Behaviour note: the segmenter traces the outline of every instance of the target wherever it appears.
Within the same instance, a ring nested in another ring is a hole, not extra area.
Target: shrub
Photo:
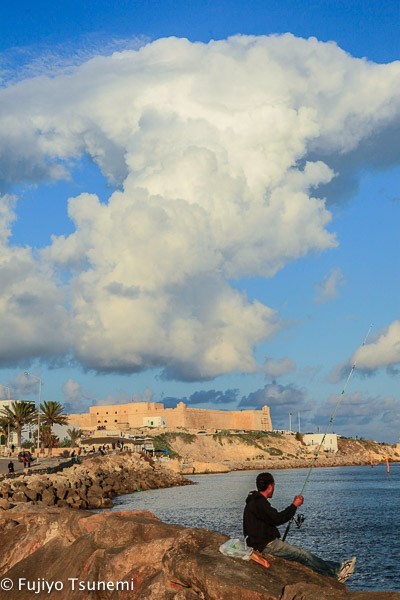
[[[182,458],[178,453],[174,451],[169,442],[168,437],[170,434],[164,433],[153,437],[153,442],[155,451],[162,451],[167,450],[170,458]]]
[[[269,453],[272,456],[279,456],[283,455],[283,451],[277,448],[273,447],[268,447],[270,448],[265,448],[265,451]]]

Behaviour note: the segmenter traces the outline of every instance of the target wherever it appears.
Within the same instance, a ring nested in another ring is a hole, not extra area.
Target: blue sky
[[[288,427],[290,414],[300,413],[303,430],[324,429],[353,360],[358,366],[333,427],[336,432],[397,442],[400,422],[398,371],[400,361],[399,268],[398,228],[400,213],[399,167],[400,84],[400,9],[397,2],[73,2],[42,2],[0,6],[0,226],[2,289],[0,300],[0,383],[21,398],[36,398],[37,384],[22,375],[27,370],[43,379],[43,398],[64,401],[72,412],[82,412],[89,404],[151,399],[173,405],[182,398],[199,407],[256,408],[268,403],[275,427]],[[373,327],[365,347],[357,352],[371,323]]]

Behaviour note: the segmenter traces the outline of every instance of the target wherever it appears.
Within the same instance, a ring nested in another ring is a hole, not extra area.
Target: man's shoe
[[[352,557],[354,558],[348,560],[343,563],[342,564],[337,576],[338,581],[344,583],[354,572],[356,557]]]
[[[266,568],[270,568],[270,564],[262,554],[262,553],[256,550],[255,549],[252,553],[250,559],[260,564]]]

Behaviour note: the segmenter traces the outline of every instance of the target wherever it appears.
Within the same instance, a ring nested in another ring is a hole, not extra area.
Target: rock
[[[54,488],[48,488],[43,491],[42,496],[42,503],[47,506],[54,506],[56,499],[55,495]]]
[[[89,495],[96,496],[102,496],[102,490],[101,486],[97,484],[93,484],[93,485],[89,487],[87,494]]]
[[[115,600],[261,600],[355,600],[400,600],[400,593],[348,592],[346,586],[333,579],[319,575],[299,564],[271,557],[271,567],[267,570],[255,562],[229,558],[220,554],[218,548],[227,538],[222,534],[201,529],[187,529],[177,525],[165,524],[147,511],[89,513],[85,511],[32,506],[0,512],[0,529],[12,531],[12,535],[5,535],[0,550],[0,577],[17,581],[21,576],[33,582],[42,576],[48,581],[62,581],[64,586],[61,597],[65,600],[104,600],[109,598]],[[134,588],[128,591],[98,592],[72,590],[70,577],[83,582],[125,582]],[[32,592],[23,589],[18,592],[18,600],[32,599]]]
[[[77,494],[72,492],[71,494],[67,496],[66,501],[67,505],[71,506],[72,507],[76,506],[77,504],[81,502],[80,496]]]
[[[58,499],[56,505],[60,508],[67,507],[68,505],[68,503],[63,499]]]
[[[13,493],[13,501],[17,503],[20,502],[27,502],[28,500],[28,499],[23,492],[18,492],[20,491]]]
[[[36,478],[33,480],[28,482],[27,486],[31,491],[36,493],[37,495],[41,495],[43,492],[47,487],[47,486],[43,480],[43,482]]]
[[[221,463],[216,462],[214,463],[206,463],[197,461],[193,461],[193,473],[221,473],[230,471],[230,467]]]
[[[29,500],[35,501],[37,500],[39,495],[37,491],[34,489],[29,488],[31,487],[27,487],[24,489],[24,493]]]
[[[88,497],[88,507],[92,509],[102,508],[102,498],[91,496],[92,497]]]

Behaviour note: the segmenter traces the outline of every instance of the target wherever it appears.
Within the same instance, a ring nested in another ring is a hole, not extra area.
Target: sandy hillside
[[[294,435],[286,435],[274,433],[251,432],[244,434],[231,433],[205,434],[196,434],[187,432],[158,433],[153,437],[157,448],[167,449],[170,455],[184,472],[203,472],[219,470],[304,467],[309,465],[315,454],[315,448],[306,446]],[[384,462],[387,455],[391,462],[400,461],[400,447],[364,440],[342,439],[338,441],[339,453],[320,451],[316,465],[324,466],[370,464],[371,456],[374,463]]]

